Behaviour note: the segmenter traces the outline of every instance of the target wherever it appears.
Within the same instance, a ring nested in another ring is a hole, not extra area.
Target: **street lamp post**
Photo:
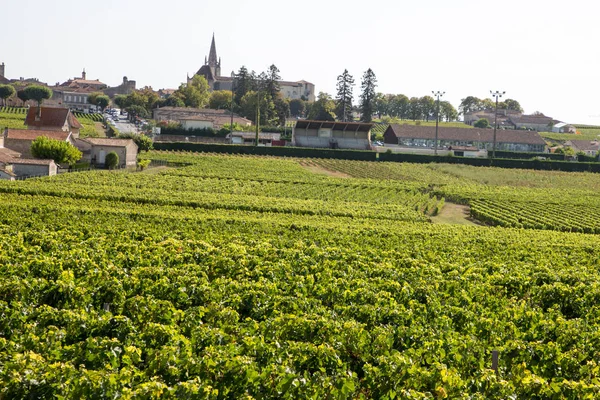
[[[438,154],[438,140],[439,120],[440,98],[441,97],[446,93],[441,91],[433,92],[432,90],[432,94],[437,98],[436,113],[436,125],[435,136],[434,151],[434,155],[437,156]]]
[[[497,121],[498,104],[499,100],[506,92],[504,90],[503,92],[497,91],[496,92],[490,91],[491,95],[496,98],[495,99],[495,116],[494,123],[493,144],[493,149],[492,158],[495,158],[496,146]]]
[[[255,145],[258,146],[259,144],[259,134],[260,114],[260,88],[257,88],[257,94],[256,103],[257,101],[256,108],[256,114],[255,133]]]
[[[233,113],[234,105],[234,89],[235,77],[235,73],[233,70],[231,73],[232,80],[231,87],[231,92],[232,92],[230,109],[231,115],[230,133],[232,136],[233,130],[233,121],[234,111]]]

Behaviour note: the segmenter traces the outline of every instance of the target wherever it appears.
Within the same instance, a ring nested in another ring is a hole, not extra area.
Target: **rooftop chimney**
[[[86,76],[85,67],[82,72],[82,79],[85,80],[86,80]]]
[[[2,64],[0,66],[0,76],[5,76],[5,65],[3,61]]]

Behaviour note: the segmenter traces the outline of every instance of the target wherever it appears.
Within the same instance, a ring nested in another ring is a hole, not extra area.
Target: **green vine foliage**
[[[0,398],[5,399],[159,399],[491,399],[594,399],[600,397],[600,307],[600,238],[595,235],[539,229],[431,224],[426,210],[444,205],[433,192],[442,191],[468,202],[494,195],[507,203],[517,190],[481,184],[426,166],[349,162],[319,165],[343,175],[316,174],[314,160],[152,153],[147,157],[167,164],[157,170],[79,172],[42,179],[0,183]],[[351,174],[376,174],[377,168],[390,179],[355,177]],[[498,371],[491,370],[491,351],[499,351]],[[523,194],[545,200],[542,190],[525,189]],[[589,175],[571,175],[571,183],[591,182]],[[501,208],[490,199],[484,205]],[[566,207],[575,196],[562,199]]]

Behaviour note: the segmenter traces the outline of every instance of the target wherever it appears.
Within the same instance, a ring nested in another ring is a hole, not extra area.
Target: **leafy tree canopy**
[[[12,96],[16,93],[16,91],[14,87],[10,85],[0,85],[0,98],[4,100],[3,101],[4,105],[6,105],[6,100]]]
[[[35,100],[38,104],[40,107],[44,99],[51,99],[53,93],[51,89],[47,87],[39,85],[30,85],[24,89],[24,93],[28,100]]]
[[[478,128],[488,128],[489,126],[489,122],[487,119],[483,118],[482,118],[475,122],[474,126]]]
[[[308,119],[314,120],[327,121],[335,121],[335,103],[329,94],[322,92],[320,92],[316,101],[312,105],[308,114]]]
[[[33,141],[30,149],[33,157],[40,159],[51,159],[60,164],[73,164],[80,160],[83,154],[74,146],[68,142],[49,138],[44,136],[40,136]]]

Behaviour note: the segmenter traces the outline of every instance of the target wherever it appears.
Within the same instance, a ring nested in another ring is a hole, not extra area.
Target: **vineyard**
[[[0,107],[0,127],[4,128],[6,127],[12,129],[26,129],[25,120],[27,113],[27,108],[21,107]],[[82,138],[87,137],[96,137],[104,135],[103,128],[96,128],[96,123],[103,121],[103,117],[102,114],[95,114],[77,113],[73,113],[83,126],[80,131],[80,135]]]
[[[16,182],[0,181],[0,399],[56,398],[61,399],[300,399],[594,399],[600,397],[600,237],[587,228],[599,229],[600,203],[597,199],[598,175],[486,169],[457,166],[151,152],[143,155],[167,165],[141,172],[91,171]],[[429,218],[450,200],[470,204],[473,215],[497,227],[430,224]],[[318,169],[339,172],[340,178],[311,172]],[[499,352],[497,368],[492,370],[492,351]]]

